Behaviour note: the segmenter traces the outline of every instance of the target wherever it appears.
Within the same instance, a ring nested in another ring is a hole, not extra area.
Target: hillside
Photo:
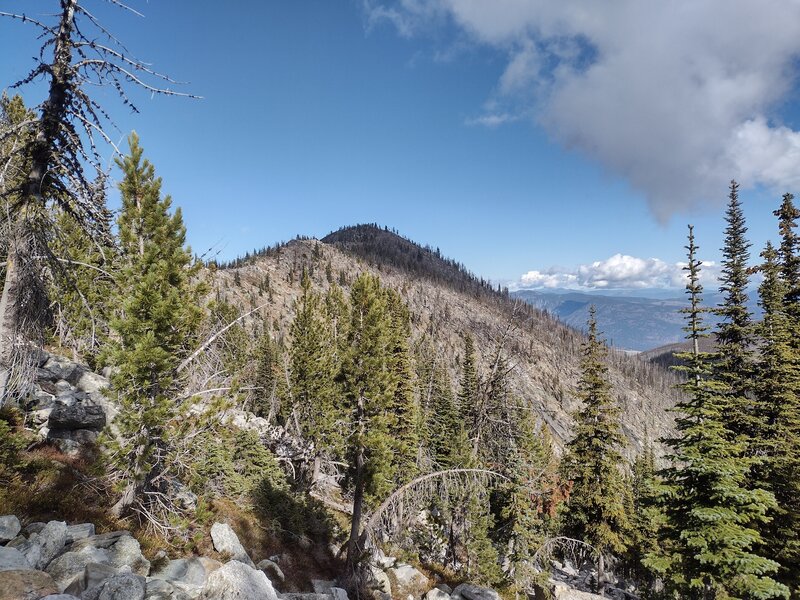
[[[275,336],[287,338],[295,300],[299,293],[300,274],[305,266],[316,288],[325,291],[334,280],[347,287],[362,270],[374,273],[403,296],[411,311],[413,348],[429,337],[456,383],[459,378],[464,333],[474,336],[484,372],[500,346],[513,368],[510,376],[513,393],[550,427],[559,447],[571,436],[571,413],[580,407],[572,395],[579,370],[581,334],[544,312],[495,291],[456,262],[444,258],[435,250],[424,248],[390,231],[370,225],[346,228],[319,240],[297,240],[255,255],[238,267],[217,270],[212,281],[217,295],[245,312],[263,305],[248,320],[269,323]],[[656,440],[671,430],[670,414],[664,410],[675,403],[674,377],[659,367],[615,351],[610,358],[614,392],[623,409],[623,429],[631,442],[627,453],[634,454],[648,438]]]

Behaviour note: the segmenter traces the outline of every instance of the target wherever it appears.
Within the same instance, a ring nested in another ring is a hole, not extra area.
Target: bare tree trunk
[[[31,158],[32,162],[25,187],[22,208],[19,216],[13,216],[10,225],[11,237],[6,269],[6,277],[0,304],[0,406],[4,403],[9,391],[9,385],[20,346],[20,336],[24,334],[20,320],[19,296],[21,291],[30,283],[23,280],[25,271],[21,261],[33,259],[28,247],[30,239],[24,230],[28,211],[44,207],[43,190],[49,169],[53,161],[53,147],[66,113],[69,100],[67,92],[69,86],[68,75],[72,57],[72,38],[77,0],[61,0],[62,10],[58,34],[55,41],[53,62],[48,71],[50,78],[49,96],[42,109],[35,141],[32,147]],[[35,322],[37,315],[30,315],[31,320]]]

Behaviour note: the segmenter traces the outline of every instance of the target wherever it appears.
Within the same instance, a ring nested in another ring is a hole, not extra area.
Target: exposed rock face
[[[269,580],[264,573],[236,560],[232,560],[210,575],[200,596],[200,600],[278,600],[278,596]]]
[[[0,547],[0,572],[22,570],[32,570],[33,568],[26,558],[25,555],[15,548],[5,547]]]
[[[207,578],[207,573],[202,561],[198,558],[192,558],[188,559],[183,559],[171,560],[159,570],[150,574],[150,578],[157,579],[175,581],[180,581],[191,585],[202,586],[205,582]]]
[[[47,573],[36,570],[10,570],[0,572],[0,600],[37,600],[46,596],[59,592],[52,579]]]
[[[214,523],[211,529],[211,536],[214,548],[218,552],[227,554],[231,559],[246,564],[255,570],[255,565],[240,542],[237,536],[230,525],[221,523]]]
[[[5,543],[15,538],[19,533],[21,529],[21,525],[16,516],[12,515],[0,517],[0,543]]]
[[[37,534],[32,534],[28,541],[28,550],[25,554],[32,566],[38,569],[44,569],[56,556],[60,554],[66,543],[67,539],[67,527],[65,522],[61,521],[51,521]]]

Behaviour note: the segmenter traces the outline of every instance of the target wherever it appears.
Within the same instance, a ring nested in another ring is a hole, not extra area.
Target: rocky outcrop
[[[214,547],[216,551],[226,555],[234,560],[245,564],[255,570],[255,565],[240,542],[237,536],[230,525],[221,523],[214,523],[211,529],[211,536]]]
[[[203,600],[278,600],[278,596],[271,583],[264,573],[236,560],[232,560],[210,575],[199,598]]]

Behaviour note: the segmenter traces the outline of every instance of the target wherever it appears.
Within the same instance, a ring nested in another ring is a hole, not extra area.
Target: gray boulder
[[[201,600],[278,600],[278,596],[269,580],[264,573],[236,560],[232,560],[210,575],[200,596]]]
[[[273,560],[265,559],[256,564],[256,568],[264,572],[271,581],[281,583],[285,582],[285,575],[279,566]]]
[[[390,569],[387,572],[391,585],[391,593],[394,598],[401,598],[405,599],[410,596],[417,600],[421,599],[432,584],[424,574],[412,566],[403,564]],[[477,599],[468,599],[471,600],[479,600]]]
[[[500,597],[498,593],[492,589],[467,583],[465,583],[456,587],[451,596],[455,600],[463,599],[468,600],[500,600]]]
[[[82,371],[76,383],[76,387],[81,391],[91,394],[101,391],[109,386],[109,380],[101,375],[88,371]]]
[[[38,549],[32,550],[31,555],[27,558],[32,565],[38,569],[43,569],[57,556],[61,553],[67,541],[67,527],[65,522],[61,521],[50,521],[46,525],[38,534],[32,534],[28,541],[34,546],[38,546]],[[36,556],[36,561],[32,560],[32,556]]]
[[[107,564],[99,563],[89,563],[85,566],[83,576],[76,578],[64,589],[64,593],[79,596],[86,590],[92,587],[96,587],[105,580],[117,574],[117,569]]]
[[[129,566],[133,572],[138,575],[145,576],[149,573],[150,567],[150,562],[143,556],[139,542],[131,536],[122,536],[111,548],[111,564],[117,568]]]
[[[75,363],[63,357],[51,356],[43,366],[42,369],[47,372],[51,381],[63,380],[73,384],[76,382],[80,374],[80,367]]]
[[[205,582],[207,577],[206,569],[200,559],[196,558],[183,559],[171,560],[166,564],[155,572],[150,573],[150,579],[156,579],[172,581],[181,581],[190,585],[202,586]]]
[[[39,533],[46,527],[47,523],[43,522],[32,522],[24,527],[22,531],[27,537],[35,533]]]
[[[67,543],[73,543],[78,540],[82,540],[95,535],[95,527],[93,523],[85,523],[81,524],[76,524],[67,527]]]
[[[311,582],[314,593],[319,594],[331,594],[331,589],[335,586],[335,582],[330,580],[326,580],[312,579]]]
[[[80,598],[70,594],[62,594],[51,594],[40,599],[42,600],[80,600]]]
[[[122,573],[106,579],[96,586],[88,589],[81,596],[83,600],[144,600],[146,584],[144,577],[131,573]]]
[[[331,592],[333,600],[349,600],[346,590],[342,588],[336,587],[332,587]]]
[[[332,600],[332,595],[327,593],[323,594],[317,593],[283,593],[280,597],[284,600]]]
[[[75,545],[79,544],[82,540],[73,544],[73,550],[65,553],[53,560],[47,567],[46,571],[52,576],[58,587],[62,592],[75,582],[83,580],[86,566],[91,563],[96,563],[109,565],[111,561],[111,553],[108,549],[89,546],[85,546],[75,549]]]
[[[247,553],[230,525],[216,522],[212,525],[211,532],[211,536],[214,548],[218,552],[227,554],[233,560],[246,564],[255,570],[255,565]]]
[[[48,425],[51,430],[76,430],[85,429],[99,431],[106,425],[106,415],[102,407],[81,403],[77,403],[71,406],[59,404],[54,408],[50,415]]]
[[[24,570],[33,570],[32,566],[26,558],[25,555],[15,548],[5,547],[0,547],[0,572]]]
[[[196,594],[187,592],[178,588],[171,582],[159,579],[149,579],[146,584],[145,596],[145,600],[191,600],[201,593],[198,589]]]
[[[451,600],[451,595],[438,588],[433,588],[427,592],[424,597],[424,600]]]
[[[606,597],[595,594],[578,590],[562,582],[556,582],[553,587],[551,597],[557,600],[601,600]]]
[[[8,515],[0,517],[0,543],[5,543],[15,538],[19,533],[21,529],[21,525],[17,517],[13,515]]]

